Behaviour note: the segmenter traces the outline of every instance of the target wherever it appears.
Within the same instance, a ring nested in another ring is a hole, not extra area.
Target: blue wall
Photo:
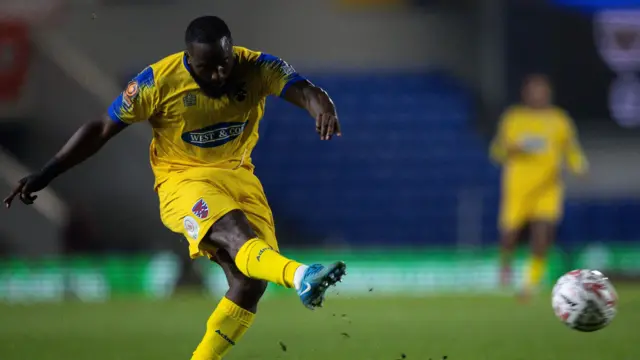
[[[305,236],[341,237],[352,243],[373,244],[405,243],[409,242],[448,244],[455,240],[456,198],[459,188],[487,183],[488,177],[496,171],[489,166],[481,139],[469,128],[473,109],[469,93],[445,74],[425,74],[361,75],[314,76],[313,80],[328,91],[337,103],[345,137],[322,143],[314,132],[314,122],[303,112],[276,98],[268,104],[266,116],[262,124],[262,137],[254,156],[261,177],[278,222],[295,224]]]
[[[453,245],[457,239],[457,196],[462,189],[470,189],[483,193],[482,240],[485,244],[495,243],[497,236],[496,227],[499,172],[487,159],[486,143],[472,127],[474,111],[470,93],[453,79],[442,73],[405,74],[312,76],[313,81],[326,89],[336,101],[345,136],[328,142],[321,142],[315,132],[314,121],[304,112],[278,99],[270,99],[261,129],[261,139],[253,157],[275,215],[279,236],[288,245],[309,245],[328,238],[353,245]],[[561,229],[561,242],[573,245],[595,240],[635,241],[640,238],[640,227],[635,224],[640,205],[638,201],[608,199],[571,201],[567,205],[566,220]]]

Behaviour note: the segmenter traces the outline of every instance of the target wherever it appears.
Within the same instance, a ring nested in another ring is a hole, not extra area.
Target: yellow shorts
[[[563,212],[563,191],[562,187],[553,185],[528,193],[514,191],[512,192],[507,191],[503,192],[499,220],[500,229],[507,231],[520,229],[528,222],[538,220],[554,222],[558,222],[562,218]]]
[[[233,210],[241,209],[259,238],[278,251],[273,216],[260,182],[251,170],[241,167],[237,169],[209,168],[197,168],[182,172],[172,177],[158,186],[157,191],[159,198],[161,219],[165,226],[174,232],[183,234],[189,242],[190,257],[207,256],[211,258],[215,255],[199,249],[199,243],[214,223],[224,215]]]

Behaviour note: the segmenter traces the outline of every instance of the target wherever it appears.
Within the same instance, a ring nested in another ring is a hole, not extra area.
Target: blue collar
[[[183,64],[187,71],[190,73],[192,72],[190,65],[189,65],[187,56],[186,51],[183,56]]]

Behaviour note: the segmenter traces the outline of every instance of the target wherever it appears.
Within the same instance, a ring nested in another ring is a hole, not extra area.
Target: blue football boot
[[[340,261],[326,267],[320,264],[313,264],[307,268],[303,276],[298,293],[304,306],[312,310],[318,307],[322,307],[325,293],[330,286],[334,286],[336,283],[341,281],[343,276],[346,275],[346,264]]]

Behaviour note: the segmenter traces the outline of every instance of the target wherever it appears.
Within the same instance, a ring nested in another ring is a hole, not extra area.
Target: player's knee
[[[263,280],[248,279],[239,281],[238,286],[240,292],[249,296],[260,297],[264,294],[269,283]]]
[[[505,230],[507,231],[503,231],[500,237],[500,242],[502,247],[505,248],[510,249],[514,247],[516,245],[518,237],[518,232],[514,230]]]
[[[214,246],[225,249],[233,258],[235,255],[245,242],[257,236],[251,227],[245,215],[241,210],[237,209],[229,212],[223,216],[211,227],[207,236]]]
[[[246,306],[246,308],[250,308],[256,306],[261,297],[263,296],[266,291],[268,284],[266,281],[247,278],[241,279],[237,278],[230,282],[230,292],[237,298],[239,302]]]

